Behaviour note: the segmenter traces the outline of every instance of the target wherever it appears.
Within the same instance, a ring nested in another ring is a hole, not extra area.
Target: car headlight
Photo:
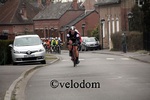
[[[20,53],[20,51],[14,50],[14,53]]]
[[[44,49],[40,49],[39,52],[41,52],[46,51]]]

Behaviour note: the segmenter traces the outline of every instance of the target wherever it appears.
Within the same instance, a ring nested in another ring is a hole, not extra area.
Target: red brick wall
[[[96,12],[94,12],[92,13],[84,19],[79,22],[75,25],[78,30],[81,34],[82,35],[83,35],[82,24],[85,23],[84,36],[85,36],[89,35],[87,34],[89,30],[93,30],[98,24],[99,26],[99,14]]]
[[[59,35],[59,30],[58,32],[59,28],[59,20],[35,20],[34,23],[34,28],[36,33],[42,38],[44,38],[55,37]],[[50,30],[53,29],[55,30]]]
[[[4,29],[5,30],[9,30],[9,33],[13,33],[13,29],[11,25],[6,25],[8,26],[2,25],[4,26],[0,26],[0,33],[2,33]]]
[[[34,22],[34,26],[35,30],[37,28],[46,28],[44,27],[51,28],[58,28],[59,24],[58,20],[35,20]]]
[[[12,26],[13,28],[13,33],[18,34],[22,34],[26,32],[24,31],[28,32],[33,33],[33,25],[16,25]]]
[[[25,32],[25,28],[29,29],[26,31],[31,32],[33,32],[33,25],[10,25],[12,26],[6,25],[8,26],[0,26],[0,32],[2,32],[4,30],[9,30],[10,35],[11,34],[15,33],[16,34],[24,33]]]
[[[60,19],[60,26],[63,26],[67,24],[71,21],[76,18],[84,12],[83,10],[77,11],[79,10],[70,10],[66,12]]]

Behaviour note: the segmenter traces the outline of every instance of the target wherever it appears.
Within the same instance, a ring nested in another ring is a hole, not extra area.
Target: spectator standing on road
[[[126,34],[124,32],[122,35],[122,49],[125,54],[127,51],[127,47],[126,38]]]

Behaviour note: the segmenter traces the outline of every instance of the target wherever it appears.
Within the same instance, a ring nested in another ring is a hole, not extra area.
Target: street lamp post
[[[64,43],[66,40],[66,36],[68,32],[69,28],[69,26],[66,26],[65,28],[65,32],[66,34],[64,36]]]
[[[83,35],[84,37],[84,35],[85,23],[82,23],[82,27]]]
[[[105,20],[106,19],[101,19],[101,33],[102,45],[101,49],[103,49],[103,23]]]
[[[130,12],[128,14],[128,23],[129,23],[128,27],[128,31],[131,31],[131,19],[133,18],[133,14],[134,13]]]

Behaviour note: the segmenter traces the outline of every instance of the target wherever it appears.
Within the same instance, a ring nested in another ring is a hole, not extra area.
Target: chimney
[[[22,3],[22,16],[25,21],[27,19],[27,15],[26,4],[24,3]]]
[[[73,8],[74,10],[78,10],[78,5],[77,1],[79,0],[73,0]]]
[[[42,3],[41,0],[37,0],[38,6],[39,7],[41,7]]]
[[[52,0],[46,0],[46,4],[47,6],[50,5],[51,1]]]

